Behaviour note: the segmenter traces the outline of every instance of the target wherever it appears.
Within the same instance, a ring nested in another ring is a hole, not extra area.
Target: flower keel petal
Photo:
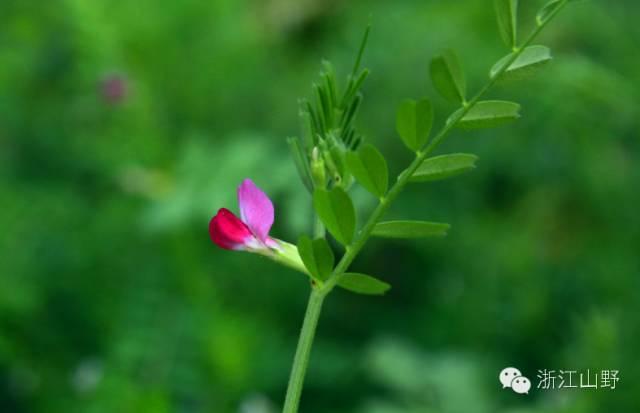
[[[255,244],[255,238],[250,230],[245,223],[244,223],[229,210],[222,208],[218,212],[211,220],[209,224],[209,234],[213,242],[221,248],[231,250],[243,250]]]

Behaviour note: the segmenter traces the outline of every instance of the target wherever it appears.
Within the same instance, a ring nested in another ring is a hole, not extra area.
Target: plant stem
[[[312,288],[307,307],[296,351],[288,385],[283,412],[284,413],[297,413],[304,381],[306,371],[318,321],[326,294],[316,288]]]
[[[367,241],[376,225],[391,204],[405,187],[411,177],[422,163],[442,142],[463,117],[470,111],[481,98],[500,78],[511,65],[533,41],[547,24],[565,7],[569,0],[562,0],[562,2],[546,20],[534,30],[524,43],[514,50],[510,58],[502,67],[476,95],[451,116],[441,129],[430,142],[418,151],[414,160],[398,177],[397,181],[380,201],[350,246],[348,246],[345,253],[326,282],[319,287],[313,287],[310,295],[296,352],[287,390],[283,413],[297,413],[306,371],[318,321],[324,299],[336,285],[339,279],[348,268]],[[325,230],[321,222],[317,218],[314,223],[314,237],[324,236]]]
[[[290,374],[288,386],[284,404],[283,413],[297,413],[312,346],[323,302],[326,295],[312,284],[312,290],[308,301],[304,319],[297,346],[293,364]],[[314,212],[313,225],[313,230],[314,238],[324,238],[326,233],[324,225],[318,216]]]

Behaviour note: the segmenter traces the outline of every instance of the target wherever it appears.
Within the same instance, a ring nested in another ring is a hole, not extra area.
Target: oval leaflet
[[[535,45],[525,48],[520,55],[502,74],[501,80],[507,80],[522,79],[528,77],[552,60],[551,51],[548,47],[540,45]],[[513,57],[513,52],[498,61],[490,70],[490,78],[494,78],[504,67],[508,61]]]
[[[416,182],[422,182],[439,180],[444,179],[458,175],[473,169],[478,158],[476,155],[464,153],[455,153],[451,154],[442,155],[426,159],[418,168],[411,177],[409,181]]]

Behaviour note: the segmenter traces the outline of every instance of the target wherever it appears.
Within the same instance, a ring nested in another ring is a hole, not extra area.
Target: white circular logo
[[[506,368],[505,368],[500,372],[499,379],[503,386],[503,388],[506,388],[511,387],[511,383],[513,379],[517,377],[522,376],[522,373],[516,368],[512,367],[508,367]]]
[[[528,394],[529,391],[531,387],[531,383],[529,379],[523,376],[519,376],[519,377],[514,378],[511,383],[511,387],[516,393],[523,394]]]

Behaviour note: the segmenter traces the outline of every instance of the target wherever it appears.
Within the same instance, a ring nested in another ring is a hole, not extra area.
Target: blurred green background
[[[343,76],[349,71],[365,26],[371,18],[373,29],[363,63],[373,71],[364,88],[365,104],[357,122],[364,134],[385,153],[395,174],[412,158],[394,133],[395,109],[402,98],[433,96],[440,124],[453,107],[436,97],[427,77],[429,58],[447,46],[458,50],[473,92],[485,83],[489,67],[505,53],[488,0],[453,1],[229,0],[48,1],[0,0],[0,412],[210,412],[275,413],[282,401],[309,285],[304,277],[253,255],[218,250],[208,239],[207,221],[222,205],[237,211],[235,191],[242,178],[250,177],[274,199],[277,217],[272,235],[292,242],[311,229],[309,199],[288,156],[285,137],[298,134],[297,99],[308,95],[323,58],[330,59]],[[495,88],[490,95],[523,103],[523,118],[517,123],[485,132],[456,132],[439,151],[475,152],[480,158],[477,170],[457,179],[409,187],[387,216],[394,218],[426,219],[452,223],[448,238],[405,242],[371,241],[352,268],[385,278],[394,288],[383,298],[360,297],[339,290],[327,300],[301,405],[304,413],[632,412],[640,407],[640,276],[638,95],[640,91],[640,4],[634,0],[574,2],[539,39],[553,48],[556,59],[534,79]],[[496,376],[507,365],[517,366],[537,385],[537,370],[621,370],[616,389],[533,390],[525,397],[501,388]],[[523,26],[529,30],[540,1],[521,2]],[[374,204],[364,191],[354,191],[361,219]]]

